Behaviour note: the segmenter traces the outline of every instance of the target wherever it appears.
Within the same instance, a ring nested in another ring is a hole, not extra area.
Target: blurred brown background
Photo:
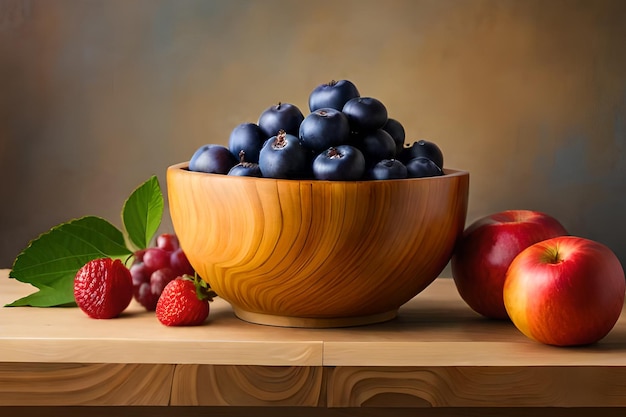
[[[102,216],[121,227],[120,210],[132,189],[156,173],[165,189],[165,167],[188,159],[199,146],[208,143],[226,144],[231,129],[242,121],[256,121],[261,111],[277,101],[291,102],[306,110],[308,93],[318,84],[343,77],[354,81],[363,95],[377,97],[387,105],[390,115],[404,123],[410,141],[425,138],[437,142],[445,152],[447,166],[471,171],[471,185],[468,223],[481,216],[504,209],[523,208],[546,211],[559,219],[572,233],[606,243],[626,263],[626,25],[626,0],[415,0],[399,1],[337,0],[330,2],[265,0],[0,0],[0,267],[10,267],[16,255],[37,235],[64,221],[89,214]],[[166,215],[163,230],[172,228]]]

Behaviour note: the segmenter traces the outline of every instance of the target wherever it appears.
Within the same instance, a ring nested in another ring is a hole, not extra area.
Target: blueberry
[[[360,149],[365,158],[367,167],[371,167],[381,160],[386,159],[391,159],[395,158],[396,149],[396,145],[390,134],[380,128],[362,135],[353,142],[353,145]]]
[[[239,151],[240,162],[234,166],[229,170],[228,175],[238,176],[242,176],[261,177],[263,176],[258,163],[246,161],[246,156],[245,151]]]
[[[364,132],[371,131],[382,128],[388,120],[388,115],[387,110],[383,103],[376,98],[368,97],[359,97],[348,100],[342,109],[348,118],[353,131]]]
[[[250,162],[245,162],[234,165],[228,173],[228,175],[235,176],[263,177],[263,176],[258,164]]]
[[[350,138],[350,128],[348,120],[344,113],[338,110],[331,108],[322,108],[314,111],[305,117],[300,126],[299,133],[299,138],[304,146],[317,152],[319,152],[332,146],[344,144]]]
[[[439,168],[443,168],[443,164],[444,160],[442,150],[433,142],[424,140],[420,140],[413,143],[409,146],[403,149],[400,159],[406,163],[410,160],[417,157],[426,157],[435,163]]]
[[[241,123],[232,130],[229,139],[229,149],[233,155],[237,157],[242,149],[245,153],[246,162],[258,162],[258,155],[263,144],[268,137],[258,125],[254,123]]]
[[[259,118],[258,124],[268,139],[269,138],[276,136],[280,130],[282,130],[291,135],[297,136],[299,132],[299,127],[304,118],[303,114],[297,106],[287,103],[280,103],[269,107],[263,111]]]
[[[328,83],[319,85],[310,93],[309,100],[309,108],[311,112],[321,108],[332,108],[338,110],[342,110],[345,103],[349,100],[360,96],[359,92],[355,85],[350,80],[343,80],[337,81],[333,80]]]
[[[198,148],[192,157],[189,163],[189,170],[194,171],[210,173],[227,174],[230,169],[238,162],[235,156],[231,153],[229,149],[221,145],[209,144]]]
[[[429,159],[425,157],[416,157],[407,162],[406,166],[409,178],[415,178],[428,177],[439,176],[443,175],[443,171],[436,163]]]
[[[382,129],[389,133],[394,140],[396,144],[396,156],[400,155],[404,147],[405,137],[405,130],[402,124],[394,118],[389,118],[385,124]]]
[[[352,181],[360,179],[363,177],[365,170],[365,159],[361,151],[354,147],[349,145],[340,145],[328,149],[316,156],[312,165],[314,177],[319,180]]]
[[[259,156],[259,167],[264,177],[288,179],[294,179],[306,176],[306,169],[309,165],[309,151],[302,146],[298,138],[281,130],[277,135],[272,137],[266,141],[261,150]]]
[[[378,162],[369,172],[368,178],[376,180],[403,179],[408,177],[408,172],[406,167],[403,163],[398,160],[394,159],[385,159]]]

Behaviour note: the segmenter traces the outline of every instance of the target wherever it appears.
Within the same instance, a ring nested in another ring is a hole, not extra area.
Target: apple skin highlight
[[[504,303],[510,319],[519,330],[529,338],[545,344],[560,346],[572,346],[593,344],[606,336],[614,326],[622,311],[626,289],[624,271],[619,260],[609,248],[598,242],[583,238],[571,236],[562,236],[539,242],[523,250],[512,262],[507,272],[503,292]]]

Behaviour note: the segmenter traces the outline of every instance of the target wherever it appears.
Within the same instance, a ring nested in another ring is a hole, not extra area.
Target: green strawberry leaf
[[[129,240],[136,249],[144,249],[149,246],[160,225],[164,208],[164,201],[161,189],[156,175],[152,177],[137,188],[133,192],[124,204],[122,212],[122,220]]]
[[[74,302],[73,291],[73,280],[78,270],[85,264],[91,260],[104,257],[122,258],[130,256],[132,252],[126,247],[123,233],[110,223],[100,217],[86,216],[54,227],[34,240],[17,257],[10,272],[8,277],[30,284],[39,289],[39,292],[15,301],[7,306],[27,305],[39,307],[49,307],[70,304]]]

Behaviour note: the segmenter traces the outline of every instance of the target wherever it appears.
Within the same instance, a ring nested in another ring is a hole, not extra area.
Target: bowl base
[[[306,317],[296,317],[275,315],[262,313],[250,312],[233,306],[234,313],[240,319],[249,323],[281,327],[314,328],[330,328],[349,327],[366,325],[384,322],[394,319],[397,315],[398,309],[372,315],[349,317],[324,318]]]

